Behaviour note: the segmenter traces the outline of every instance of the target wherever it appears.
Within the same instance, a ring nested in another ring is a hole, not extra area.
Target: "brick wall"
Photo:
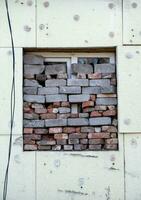
[[[117,150],[118,146],[117,131],[117,102],[115,65],[108,63],[98,64],[84,63],[76,63],[71,65],[72,78],[68,78],[66,63],[57,64],[53,63],[46,63],[43,57],[27,54],[25,54],[24,59],[24,128],[24,150],[51,150],[55,151],[66,150],[76,151],[83,150]]]

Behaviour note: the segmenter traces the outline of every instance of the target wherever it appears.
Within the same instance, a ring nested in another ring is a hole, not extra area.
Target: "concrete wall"
[[[16,107],[14,123],[14,132],[12,150],[12,155],[10,167],[8,191],[8,200],[26,199],[29,200],[43,200],[47,199],[56,200],[94,200],[141,200],[141,194],[140,190],[141,178],[140,162],[141,158],[140,152],[141,148],[141,137],[140,133],[141,129],[140,117],[141,109],[140,98],[141,100],[140,89],[141,81],[140,77],[141,49],[140,11],[141,5],[141,1],[124,0],[124,3],[120,0],[76,0],[67,1],[65,0],[52,0],[48,1],[38,0],[34,1],[30,0],[11,0],[9,7],[14,36],[16,59]],[[23,70],[22,57],[23,47],[110,47],[108,46],[117,48],[118,99],[119,117],[119,151],[95,152],[84,152],[80,153],[68,152],[23,152],[22,147],[22,74]],[[12,73],[12,59],[10,37],[7,20],[4,0],[1,0],[0,7],[0,73],[0,103],[1,107],[0,112],[0,150],[1,154],[0,159],[0,199],[2,199],[2,189],[7,157],[9,137],[10,119],[10,92]]]

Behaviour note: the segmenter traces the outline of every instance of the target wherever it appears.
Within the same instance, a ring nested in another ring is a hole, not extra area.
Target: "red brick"
[[[108,110],[103,112],[103,116],[116,116],[116,110]]]
[[[108,132],[117,133],[117,128],[114,126],[102,126],[102,131]]]
[[[38,129],[34,129],[34,133],[37,134],[47,134],[48,133],[48,129],[40,129],[36,128]]]
[[[88,108],[84,108],[83,111],[84,113],[88,113],[94,111],[96,109],[93,107],[86,107]]]
[[[34,145],[35,143],[35,141],[28,138],[24,138],[23,143],[23,144],[30,145]]]
[[[111,85],[116,85],[117,84],[117,80],[115,79],[111,79]]]
[[[59,140],[62,139],[68,139],[68,134],[64,134],[62,133],[60,134],[56,134],[55,133],[54,138]]]
[[[89,74],[88,73],[88,78],[91,79],[101,79],[101,73],[95,72],[97,73]]]
[[[41,139],[41,135],[29,134],[31,135],[24,135],[24,139],[35,140],[40,140]]]
[[[58,133],[62,133],[62,128],[61,127],[58,127],[54,128],[49,128],[49,133],[53,134]]]
[[[110,133],[104,132],[100,132],[102,133],[89,133],[88,136],[89,140],[90,139],[94,138],[95,139],[110,138]]]
[[[32,134],[33,132],[33,128],[24,128],[24,133],[27,134]]]
[[[90,117],[99,117],[103,115],[101,113],[97,111],[93,111],[92,113],[91,111]]]
[[[53,105],[54,108],[59,108],[60,106],[60,102],[54,102]]]
[[[94,105],[94,102],[92,101],[86,101],[82,103],[82,108],[91,107],[95,106]]]
[[[48,108],[47,111],[49,113],[58,113],[58,108]]]
[[[81,129],[80,127],[76,127],[75,129],[76,133],[80,133]]]
[[[118,143],[118,139],[116,138],[109,138],[111,139],[107,139],[105,140],[106,144],[117,144]]]
[[[90,98],[91,101],[95,101],[96,99],[96,95],[91,95]]]
[[[64,129],[63,127],[63,132],[66,133],[75,133],[75,130],[77,130],[73,127],[65,127]]]
[[[40,115],[41,119],[56,119],[57,115],[54,113],[45,113],[47,114],[42,114]]]

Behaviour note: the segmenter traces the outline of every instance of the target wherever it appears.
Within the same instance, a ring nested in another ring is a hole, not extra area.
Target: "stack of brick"
[[[68,150],[74,151],[85,150],[117,150],[118,146],[117,131],[117,105],[116,82],[116,78],[115,65],[109,64],[95,64],[94,66],[87,64],[72,64],[71,68],[72,74],[72,78],[67,79],[67,68],[66,64],[46,64],[43,57],[29,54],[24,55],[24,150]]]

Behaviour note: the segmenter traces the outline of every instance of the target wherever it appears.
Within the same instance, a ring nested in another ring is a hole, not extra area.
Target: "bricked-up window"
[[[24,96],[24,110],[23,108],[24,116],[23,130],[24,134],[24,150],[37,150],[60,151],[76,151],[109,150],[118,150],[117,117],[117,88],[115,59],[113,53],[99,53],[95,54],[89,53],[76,53],[72,54],[66,53],[44,53],[26,52],[24,56],[24,90],[23,88]]]

